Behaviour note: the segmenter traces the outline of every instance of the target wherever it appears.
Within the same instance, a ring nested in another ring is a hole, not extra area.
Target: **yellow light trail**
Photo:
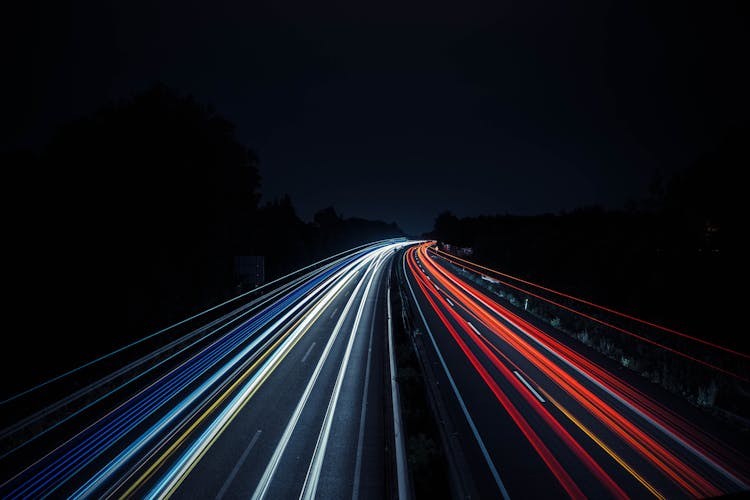
[[[662,494],[626,462],[615,452],[610,448],[589,429],[569,412],[559,403],[540,387],[536,387],[550,403],[551,403],[573,423],[620,465],[657,498],[661,500],[665,500],[667,498]]]
[[[209,408],[188,427],[178,439],[174,441],[168,449],[121,495],[120,499],[128,498],[146,481],[150,478],[153,474],[207,417],[212,413],[228,398],[230,394],[252,374],[262,362],[264,362],[307,316],[308,312],[302,316],[289,327],[260,358],[253,363]],[[197,463],[233,420],[239,412],[250,400],[280,363],[317,320],[326,308],[322,306],[305,328],[288,348],[282,352],[260,379],[258,384],[232,414],[231,418],[222,426],[217,434],[209,443],[174,487],[167,492],[168,498],[194,467]],[[325,301],[330,303],[337,294],[330,297],[324,296],[311,307],[311,309]],[[345,279],[350,281],[351,276]],[[344,289],[344,284],[339,291]]]

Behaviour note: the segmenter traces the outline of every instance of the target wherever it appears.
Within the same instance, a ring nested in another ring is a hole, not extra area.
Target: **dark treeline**
[[[23,359],[37,346],[34,375],[39,378],[143,335],[243,291],[235,273],[234,256],[264,256],[266,282],[289,271],[355,245],[403,234],[395,224],[343,218],[332,208],[322,209],[309,224],[297,217],[289,196],[261,204],[261,181],[256,154],[236,141],[232,124],[207,107],[164,86],[157,85],[147,91],[63,126],[42,152],[8,151],[2,153],[5,192],[6,246],[10,250],[5,283],[14,310],[26,324],[15,332],[6,332],[6,356],[16,353]],[[321,200],[321,207],[330,206],[333,200]]]
[[[738,263],[742,262],[739,244],[743,229],[737,209],[742,189],[736,174],[748,164],[741,140],[729,140],[722,149],[706,156],[699,162],[667,179],[654,176],[650,197],[620,210],[605,210],[600,207],[586,207],[566,213],[525,217],[505,215],[458,218],[447,211],[438,216],[431,236],[443,242],[474,249],[472,259],[499,270],[604,304],[702,337],[737,346],[746,342],[739,331],[741,297],[727,288],[739,271]]]

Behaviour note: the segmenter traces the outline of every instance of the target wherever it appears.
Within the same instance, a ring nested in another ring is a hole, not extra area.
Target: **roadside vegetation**
[[[730,421],[741,429],[750,431],[750,392],[747,384],[731,376],[649,343],[640,340],[590,319],[586,318],[495,281],[489,281],[479,274],[441,259],[441,263],[461,278],[494,295],[505,306],[521,315],[528,314],[547,324],[552,328],[617,362],[623,368],[631,371],[723,419]],[[586,313],[602,321],[631,331],[694,358],[703,360],[731,372],[747,376],[750,372],[750,364],[747,360],[659,330],[655,328],[642,325],[564,298],[555,297],[555,301],[563,305]]]
[[[393,288],[392,303],[394,345],[405,435],[405,442],[410,479],[415,498],[451,498],[451,489],[445,450],[441,440],[440,429],[436,417],[424,372],[413,337],[420,334],[412,315],[407,296],[408,290],[397,265],[393,266],[391,281],[399,286]]]

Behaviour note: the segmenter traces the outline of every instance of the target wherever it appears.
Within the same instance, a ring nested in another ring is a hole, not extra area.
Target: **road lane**
[[[396,414],[388,381],[389,277],[391,266],[399,268],[417,329],[411,333],[446,413],[437,421],[451,430],[474,490],[487,497],[701,498],[748,489],[743,449],[738,463],[725,453],[721,442],[658,402],[658,390],[646,390],[625,381],[594,356],[586,358],[575,347],[504,306],[484,287],[464,281],[423,245],[400,241],[383,242],[350,252],[290,282],[237,314],[225,314],[190,336],[202,340],[173,359],[151,354],[127,367],[164,363],[164,368],[98,414],[97,419],[67,440],[52,441],[53,433],[42,435],[33,446],[49,442],[49,452],[0,484],[0,496],[7,499],[29,496],[184,498],[382,498],[395,491],[385,448],[391,444],[390,423]],[[170,350],[182,344],[170,339]]]
[[[315,272],[231,330],[225,333],[106,415],[0,486],[4,498],[50,494],[76,497],[133,495],[151,498],[180,497],[248,497],[267,479],[259,497],[299,496],[302,491],[327,496],[383,497],[385,477],[383,384],[386,340],[385,282],[395,250],[407,242],[383,242],[356,251]]]
[[[578,365],[571,352],[538,339],[545,333],[520,319],[475,288],[454,276],[428,256],[426,247],[411,251],[404,268],[416,301],[435,338],[433,357],[442,356],[463,397],[492,460],[511,496],[535,494],[560,495],[560,486],[568,496],[657,496],[680,497],[709,496],[748,488],[742,479],[688,442],[688,438],[668,429],[669,424],[643,410],[641,403],[618,389],[610,373],[605,379],[588,365]],[[482,492],[492,493],[491,483],[481,479],[488,467],[468,445],[467,456],[473,457]],[[463,442],[477,444],[468,431]],[[538,399],[529,386],[543,397]]]

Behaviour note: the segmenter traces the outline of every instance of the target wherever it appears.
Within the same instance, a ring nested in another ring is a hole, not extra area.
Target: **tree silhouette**
[[[457,245],[461,245],[465,243],[462,233],[462,227],[458,218],[449,211],[444,211],[437,216],[435,220],[433,233],[444,241]]]
[[[76,221],[87,227],[93,217],[105,216],[118,245],[142,241],[146,248],[168,248],[172,251],[184,252],[186,248],[196,248],[209,253],[225,253],[241,243],[241,236],[234,231],[237,222],[247,218],[257,207],[259,180],[255,155],[237,142],[232,136],[233,126],[220,116],[188,97],[182,97],[163,85],[157,85],[127,101],[108,106],[94,115],[69,124],[52,140],[43,157],[57,181],[77,196],[80,203]]]
[[[116,315],[115,336],[130,337],[170,322],[228,293],[232,278],[232,256],[246,254],[253,240],[251,223],[257,212],[260,182],[256,155],[233,138],[233,125],[206,106],[159,83],[132,98],[106,106],[95,114],[73,121],[62,128],[41,155],[41,170],[47,182],[42,196],[52,207],[41,230],[50,250],[63,257],[55,274],[57,287],[74,281],[84,286],[81,301],[94,301],[102,319]]]
[[[298,218],[289,195],[259,206],[260,179],[256,155],[233,138],[233,125],[206,106],[159,83],[132,98],[107,105],[96,113],[65,124],[39,156],[25,151],[2,151],[6,197],[6,234],[11,256],[6,262],[16,275],[5,274],[6,289],[18,300],[15,308],[25,319],[34,318],[33,335],[12,334],[5,344],[5,353],[33,353],[34,363],[19,378],[24,386],[57,373],[197,312],[237,292],[234,269],[235,255],[264,255],[267,281],[339,251],[374,240],[404,235],[395,224],[340,217],[333,208],[322,210],[311,225]]]
[[[334,228],[342,222],[342,218],[338,215],[333,207],[329,206],[328,208],[322,209],[315,213],[313,220],[315,224],[319,227],[323,229],[330,229]]]
[[[455,245],[473,247],[475,259],[492,267],[579,295],[721,343],[738,344],[731,324],[740,321],[736,316],[742,296],[724,292],[733,269],[739,268],[744,226],[737,208],[743,187],[736,174],[748,164],[743,134],[728,138],[722,147],[705,155],[703,159],[663,180],[655,176],[647,199],[640,205],[644,208],[624,211],[606,210],[598,206],[583,207],[555,216],[485,216],[458,218],[449,212],[439,214],[430,237]],[[686,311],[720,311],[720,314],[685,314]]]

